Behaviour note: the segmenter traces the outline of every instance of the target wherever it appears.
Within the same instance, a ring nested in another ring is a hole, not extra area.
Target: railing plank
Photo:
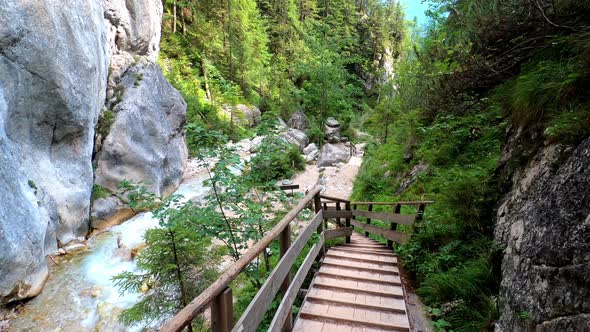
[[[401,201],[399,202],[351,202],[351,204],[362,205],[392,205],[390,206],[397,205],[417,205],[415,206],[422,205],[426,205],[436,203],[433,201]]]
[[[363,217],[370,218],[373,220],[378,220],[400,224],[410,225],[414,224],[416,216],[414,215],[407,215],[397,214],[389,212],[377,212],[358,210],[353,210],[352,212],[354,216],[358,216]]]
[[[351,223],[353,226],[358,227],[373,234],[381,236],[389,240],[394,241],[398,243],[405,243],[409,238],[410,234],[395,231],[384,229],[376,226],[365,224],[355,220],[352,220]]]
[[[237,323],[233,331],[248,332],[255,331],[262,320],[275,295],[280,288],[282,282],[288,273],[303,248],[317,228],[323,221],[322,211],[320,211],[296,239],[293,244],[281,259],[264,283]]]
[[[325,230],[324,232],[324,236],[326,240],[338,237],[347,237],[352,235],[353,228],[349,227],[344,227],[342,228],[333,229]]]
[[[346,199],[330,196],[324,195],[320,195],[321,198],[327,200],[331,201],[336,202],[350,203],[350,201]]]
[[[329,210],[325,210],[323,215],[325,219],[336,218],[348,218],[352,216],[351,211],[343,211]]]
[[[282,324],[287,318],[291,312],[292,306],[307,275],[316,257],[320,253],[325,241],[323,236],[318,243],[316,243],[308,253],[304,261],[295,276],[290,286],[282,300],[271,323],[268,331],[277,332],[281,331]],[[328,230],[327,229],[323,235],[327,235]]]
[[[317,202],[320,198],[315,196],[323,189],[320,185],[314,188],[286,215],[263,238],[252,246],[247,252],[242,255],[240,259],[228,267],[222,275],[212,284],[196,298],[192,301],[159,330],[163,332],[179,332],[193,319],[207,307],[214,297],[220,294],[245,268],[249,264],[261,253],[308,204],[313,198],[316,203],[316,209],[318,209]]]

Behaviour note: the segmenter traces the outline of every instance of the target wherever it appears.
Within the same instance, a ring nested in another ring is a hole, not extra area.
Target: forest
[[[590,36],[588,28],[588,4],[582,1],[561,0],[557,1],[430,1],[429,24],[421,27],[404,15],[402,6],[395,1],[303,0],[239,1],[197,2],[167,1],[160,63],[189,104],[189,121],[221,131],[235,138],[247,133],[231,126],[219,116],[219,105],[242,102],[261,106],[264,115],[275,114],[285,118],[300,109],[312,119],[312,127],[306,132],[313,141],[323,143],[322,129],[327,116],[333,116],[343,123],[349,137],[355,137],[353,130],[363,130],[370,134],[364,163],[355,185],[353,197],[360,200],[394,200],[431,199],[436,201],[409,243],[396,248],[438,330],[470,331],[491,330],[499,316],[498,297],[501,274],[502,246],[494,240],[494,221],[499,198],[507,192],[509,176],[544,146],[557,142],[574,146],[589,136],[590,110],[588,101]],[[502,148],[516,132],[521,133],[517,157],[502,161]],[[518,314],[525,322],[531,314],[524,310]]]
[[[306,303],[319,278],[336,279],[341,287],[318,283],[330,294],[345,293],[345,299],[330,298],[350,330],[361,322],[372,328],[416,330],[415,317],[424,317],[427,331],[585,331],[590,325],[590,1],[571,0],[74,0],[75,5],[59,7],[49,0],[0,0],[0,201],[12,203],[0,205],[0,331],[35,331],[222,330],[250,310],[268,283],[275,288],[258,311],[257,330],[290,329],[309,305],[324,308],[326,316],[307,314],[307,321],[326,331],[335,320],[322,297]],[[410,16],[408,7],[419,2],[426,9],[424,22]],[[274,278],[282,262],[290,260],[279,283]],[[332,264],[340,273],[322,273],[321,269]],[[346,264],[333,263],[339,251]],[[273,315],[283,309],[282,323]],[[220,325],[220,312],[230,318]],[[171,322],[183,317],[181,326]]]

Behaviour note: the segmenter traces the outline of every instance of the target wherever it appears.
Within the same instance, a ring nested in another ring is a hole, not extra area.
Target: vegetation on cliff
[[[553,142],[572,143],[589,136],[590,121],[588,85],[590,76],[588,14],[589,4],[578,1],[520,1],[512,2],[470,0],[466,1],[432,1],[430,14],[431,22],[425,31],[406,33],[402,55],[390,92],[364,119],[365,128],[376,137],[375,142],[369,143],[365,160],[355,186],[355,199],[394,200],[426,199],[435,201],[426,211],[425,221],[418,225],[410,242],[397,247],[404,265],[414,279],[418,293],[430,308],[435,326],[440,330],[469,331],[491,330],[498,316],[497,301],[500,273],[500,248],[493,241],[494,210],[501,194],[507,189],[498,170],[507,163],[516,166],[529,160],[531,151]],[[502,160],[501,148],[510,135],[519,132],[524,138],[519,159]]]

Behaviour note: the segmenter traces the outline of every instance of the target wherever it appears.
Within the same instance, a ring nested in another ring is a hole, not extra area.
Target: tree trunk
[[[177,2],[178,1],[174,0],[173,5],[173,21],[172,32],[175,33],[176,33],[177,17]]]
[[[206,98],[211,102],[212,102],[212,98],[211,93],[209,86],[206,63],[205,56],[203,55],[201,55],[201,64],[202,74],[204,78],[204,83],[206,95]]]
[[[181,294],[181,301],[183,309],[188,303],[186,296],[186,292],[183,281],[182,277],[182,273],[178,257],[176,245],[175,238],[173,231],[169,230],[169,234],[171,238],[174,259],[174,263],[176,266],[177,277]],[[187,328],[189,332],[193,332],[192,326],[189,322]]]
[[[184,9],[181,8],[180,12],[181,16],[182,32],[183,36],[186,36],[186,25],[185,20]]]

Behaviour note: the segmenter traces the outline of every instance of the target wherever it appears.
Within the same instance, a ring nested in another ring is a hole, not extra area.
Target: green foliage
[[[91,200],[93,201],[98,199],[105,198],[109,197],[110,193],[109,190],[97,184],[94,184],[92,188],[91,195]]]
[[[249,162],[250,168],[246,175],[253,184],[259,185],[263,185],[275,180],[289,178],[294,175],[296,171],[305,169],[305,161],[296,146],[286,142],[280,137],[276,135],[268,135],[262,142],[255,157]]]
[[[136,261],[139,272],[131,272],[127,271],[113,277],[113,281],[122,293],[128,292],[141,294],[139,302],[130,308],[123,311],[119,316],[119,320],[128,326],[139,325],[147,328],[159,326],[163,320],[176,313],[214,281],[218,274],[217,267],[220,263],[223,251],[217,246],[213,245],[210,237],[200,231],[200,227],[195,227],[190,218],[192,210],[198,208],[191,202],[179,207],[178,197],[172,196],[160,203],[154,200],[145,206],[158,206],[153,212],[155,217],[160,221],[159,228],[149,229],[144,236],[146,247],[138,253]],[[142,189],[130,184],[125,184],[126,188],[134,187],[133,192],[147,192],[146,188]],[[154,194],[146,196],[153,198]]]
[[[128,204],[131,209],[140,210],[150,210],[158,208],[160,206],[161,202],[157,196],[152,192],[147,189],[142,183],[135,183],[128,180],[124,180],[119,183],[118,187],[128,199]]]
[[[96,128],[96,132],[102,136],[103,138],[107,136],[113,123],[114,123],[114,112],[110,110],[105,109],[100,112],[98,122]]]
[[[37,190],[38,189],[34,181],[30,179],[29,178],[28,183],[29,187],[35,190]]]

